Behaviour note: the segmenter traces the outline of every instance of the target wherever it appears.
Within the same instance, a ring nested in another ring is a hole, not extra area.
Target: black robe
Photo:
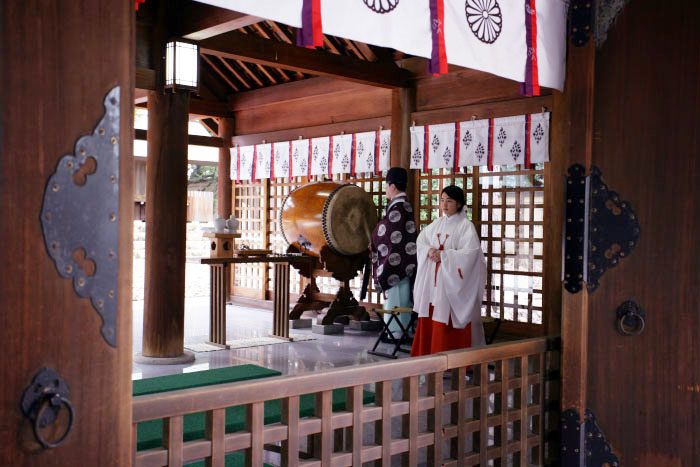
[[[417,230],[415,222],[413,208],[404,194],[403,196],[395,197],[389,205],[385,216],[377,225],[372,234],[372,258],[375,289],[379,292],[388,290],[407,277],[411,277],[415,274],[417,264],[416,249]]]

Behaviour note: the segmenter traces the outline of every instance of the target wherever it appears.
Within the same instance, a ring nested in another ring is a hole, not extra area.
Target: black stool
[[[375,309],[374,311],[382,317],[380,321],[383,326],[382,330],[376,341],[372,350],[367,352],[370,354],[394,359],[398,358],[396,355],[398,351],[409,353],[410,349],[406,350],[400,346],[406,344],[412,344],[412,338],[410,334],[410,330],[415,330],[417,315],[411,308],[401,307],[395,307],[391,310]],[[383,341],[394,344],[394,348],[391,354],[376,351],[377,346]],[[397,339],[390,330],[390,324],[395,321],[401,330],[401,336]],[[398,318],[402,313],[411,313],[410,320],[407,326],[404,326]],[[391,315],[389,319],[386,323],[383,318],[387,314]]]

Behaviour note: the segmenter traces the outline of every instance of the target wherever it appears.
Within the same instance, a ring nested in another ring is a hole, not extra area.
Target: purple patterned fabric
[[[302,27],[297,29],[297,46],[305,47],[313,45],[313,28],[312,24],[313,20],[312,11],[312,0],[303,0],[302,13]]]
[[[440,70],[439,47],[439,43],[438,30],[439,24],[437,8],[437,0],[429,0],[430,16],[430,25],[432,40],[432,48],[431,57],[427,62],[427,70],[428,74],[439,74]]]
[[[417,264],[416,249],[417,229],[414,219],[413,208],[403,195],[395,202],[390,204],[385,216],[377,225],[372,234],[372,252],[373,274],[376,291],[385,291],[391,288],[407,277],[412,277],[415,273]]]

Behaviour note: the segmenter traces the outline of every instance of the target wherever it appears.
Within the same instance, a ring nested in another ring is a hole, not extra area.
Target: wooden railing
[[[240,451],[245,453],[246,465],[262,466],[264,447],[280,450],[282,465],[350,466],[372,461],[389,466],[394,455],[401,455],[403,465],[427,464],[452,466],[491,465],[543,465],[544,378],[546,338],[538,338],[478,348],[291,376],[283,376],[133,397],[133,465],[138,466],[175,466],[205,458],[208,466],[223,466],[225,453]],[[136,452],[137,423],[163,418],[163,446]],[[183,442],[183,415],[198,412],[206,412],[206,439]],[[246,419],[243,431],[225,433],[225,409],[232,406],[245,406]],[[281,422],[264,424],[264,402],[282,399]],[[313,416],[299,418],[300,396],[315,393],[315,408]],[[347,387],[345,410],[333,411],[332,391]],[[392,433],[392,420],[401,416],[401,434]],[[374,403],[362,403],[368,389],[374,391]],[[299,448],[306,443],[306,453]]]

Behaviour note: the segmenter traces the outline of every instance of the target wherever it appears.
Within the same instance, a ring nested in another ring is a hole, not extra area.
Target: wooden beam
[[[156,90],[156,71],[152,69],[140,68],[135,68],[135,89],[150,90]]]
[[[233,31],[225,34],[207,39],[200,42],[200,49],[201,53],[270,66],[283,68],[315,75],[326,76],[388,88],[396,88],[407,87],[412,74],[391,64],[364,61],[334,54],[325,51],[308,49],[270,40],[267,40]]]
[[[196,115],[210,117],[227,117],[232,115],[226,103],[193,98],[190,98],[190,115]]]
[[[178,35],[193,40],[202,40],[244,27],[262,21],[260,18],[225,9],[203,4],[196,2],[190,2],[183,5],[182,16],[187,19]]]
[[[411,113],[411,119],[418,125],[447,123],[470,120],[475,115],[477,119],[490,118],[495,118],[525,114],[530,113],[541,113],[543,106],[550,111],[553,106],[554,98],[551,96],[542,96],[516,99],[485,104],[479,104],[416,112]]]
[[[391,124],[391,116],[380,117],[337,123],[290,129],[261,133],[233,136],[233,145],[243,146],[255,144],[260,144],[264,140],[268,143],[296,140],[300,135],[304,138],[309,138],[322,137],[332,135],[337,135],[343,133],[353,133],[378,130],[381,125],[386,129],[390,128]]]
[[[231,147],[226,144],[225,140],[219,137],[204,136],[198,135],[188,135],[188,145],[204,146],[211,147],[216,147],[218,148]],[[134,139],[139,140],[147,140],[147,136],[148,134],[147,130],[135,129],[134,132]]]
[[[282,102],[287,102],[326,94],[342,92],[358,92],[372,88],[349,82],[336,80],[323,77],[317,77],[308,79],[297,81],[235,94],[229,97],[229,111],[236,111],[248,110],[252,108],[269,105],[276,105]]]

